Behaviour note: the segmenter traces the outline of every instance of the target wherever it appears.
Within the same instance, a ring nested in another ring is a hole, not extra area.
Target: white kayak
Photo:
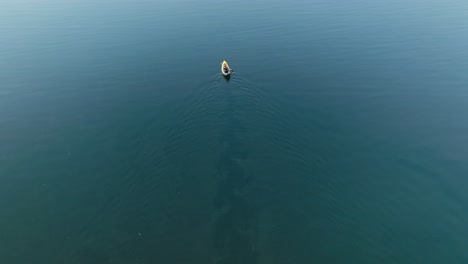
[[[223,76],[227,76],[226,77],[231,75],[232,71],[232,70],[229,66],[227,62],[224,60],[221,64],[221,72]]]

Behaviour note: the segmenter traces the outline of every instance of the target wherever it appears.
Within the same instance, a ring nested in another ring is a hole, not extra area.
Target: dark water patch
[[[225,93],[227,97],[227,101],[223,116],[224,121],[221,133],[221,140],[223,148],[216,166],[219,171],[219,177],[221,177],[218,187],[217,194],[214,201],[214,205],[218,213],[215,225],[214,236],[213,240],[217,253],[216,263],[256,263],[256,255],[252,239],[252,221],[255,216],[253,214],[252,202],[243,194],[248,186],[251,177],[256,177],[247,174],[239,163],[240,160],[248,158],[248,151],[241,146],[244,144],[242,138],[239,138],[238,131],[250,129],[241,123],[241,115],[237,116],[235,110],[244,106],[242,103],[250,100],[245,95],[252,94],[255,87],[246,85],[247,82],[242,80],[241,76],[233,76],[234,79],[229,81],[229,86],[226,82],[226,89],[230,89]],[[235,93],[238,93],[239,97],[235,97]]]

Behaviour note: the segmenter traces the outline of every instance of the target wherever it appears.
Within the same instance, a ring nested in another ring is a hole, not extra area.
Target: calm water
[[[168,1],[60,1],[4,0],[0,7],[0,263],[68,264],[145,263],[281,264],[294,263],[468,263],[468,4],[464,0],[433,1],[335,1],[314,0],[280,1]],[[225,58],[237,72],[228,82],[219,74],[219,62]]]

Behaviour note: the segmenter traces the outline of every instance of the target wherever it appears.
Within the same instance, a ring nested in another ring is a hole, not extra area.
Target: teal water
[[[219,264],[250,263],[468,263],[468,4],[464,0],[433,1],[277,1],[125,1],[43,1],[0,1],[0,263],[88,263],[215,263]],[[220,75],[219,63],[225,58],[236,72],[228,82]]]

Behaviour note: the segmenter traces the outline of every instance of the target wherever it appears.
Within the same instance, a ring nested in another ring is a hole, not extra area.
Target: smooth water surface
[[[304,0],[284,1],[173,1],[7,0],[0,2],[0,263],[68,264],[151,263],[283,264],[288,263],[468,263],[468,2],[460,0],[436,1]],[[219,63],[225,58],[237,72],[227,81],[221,76]]]

